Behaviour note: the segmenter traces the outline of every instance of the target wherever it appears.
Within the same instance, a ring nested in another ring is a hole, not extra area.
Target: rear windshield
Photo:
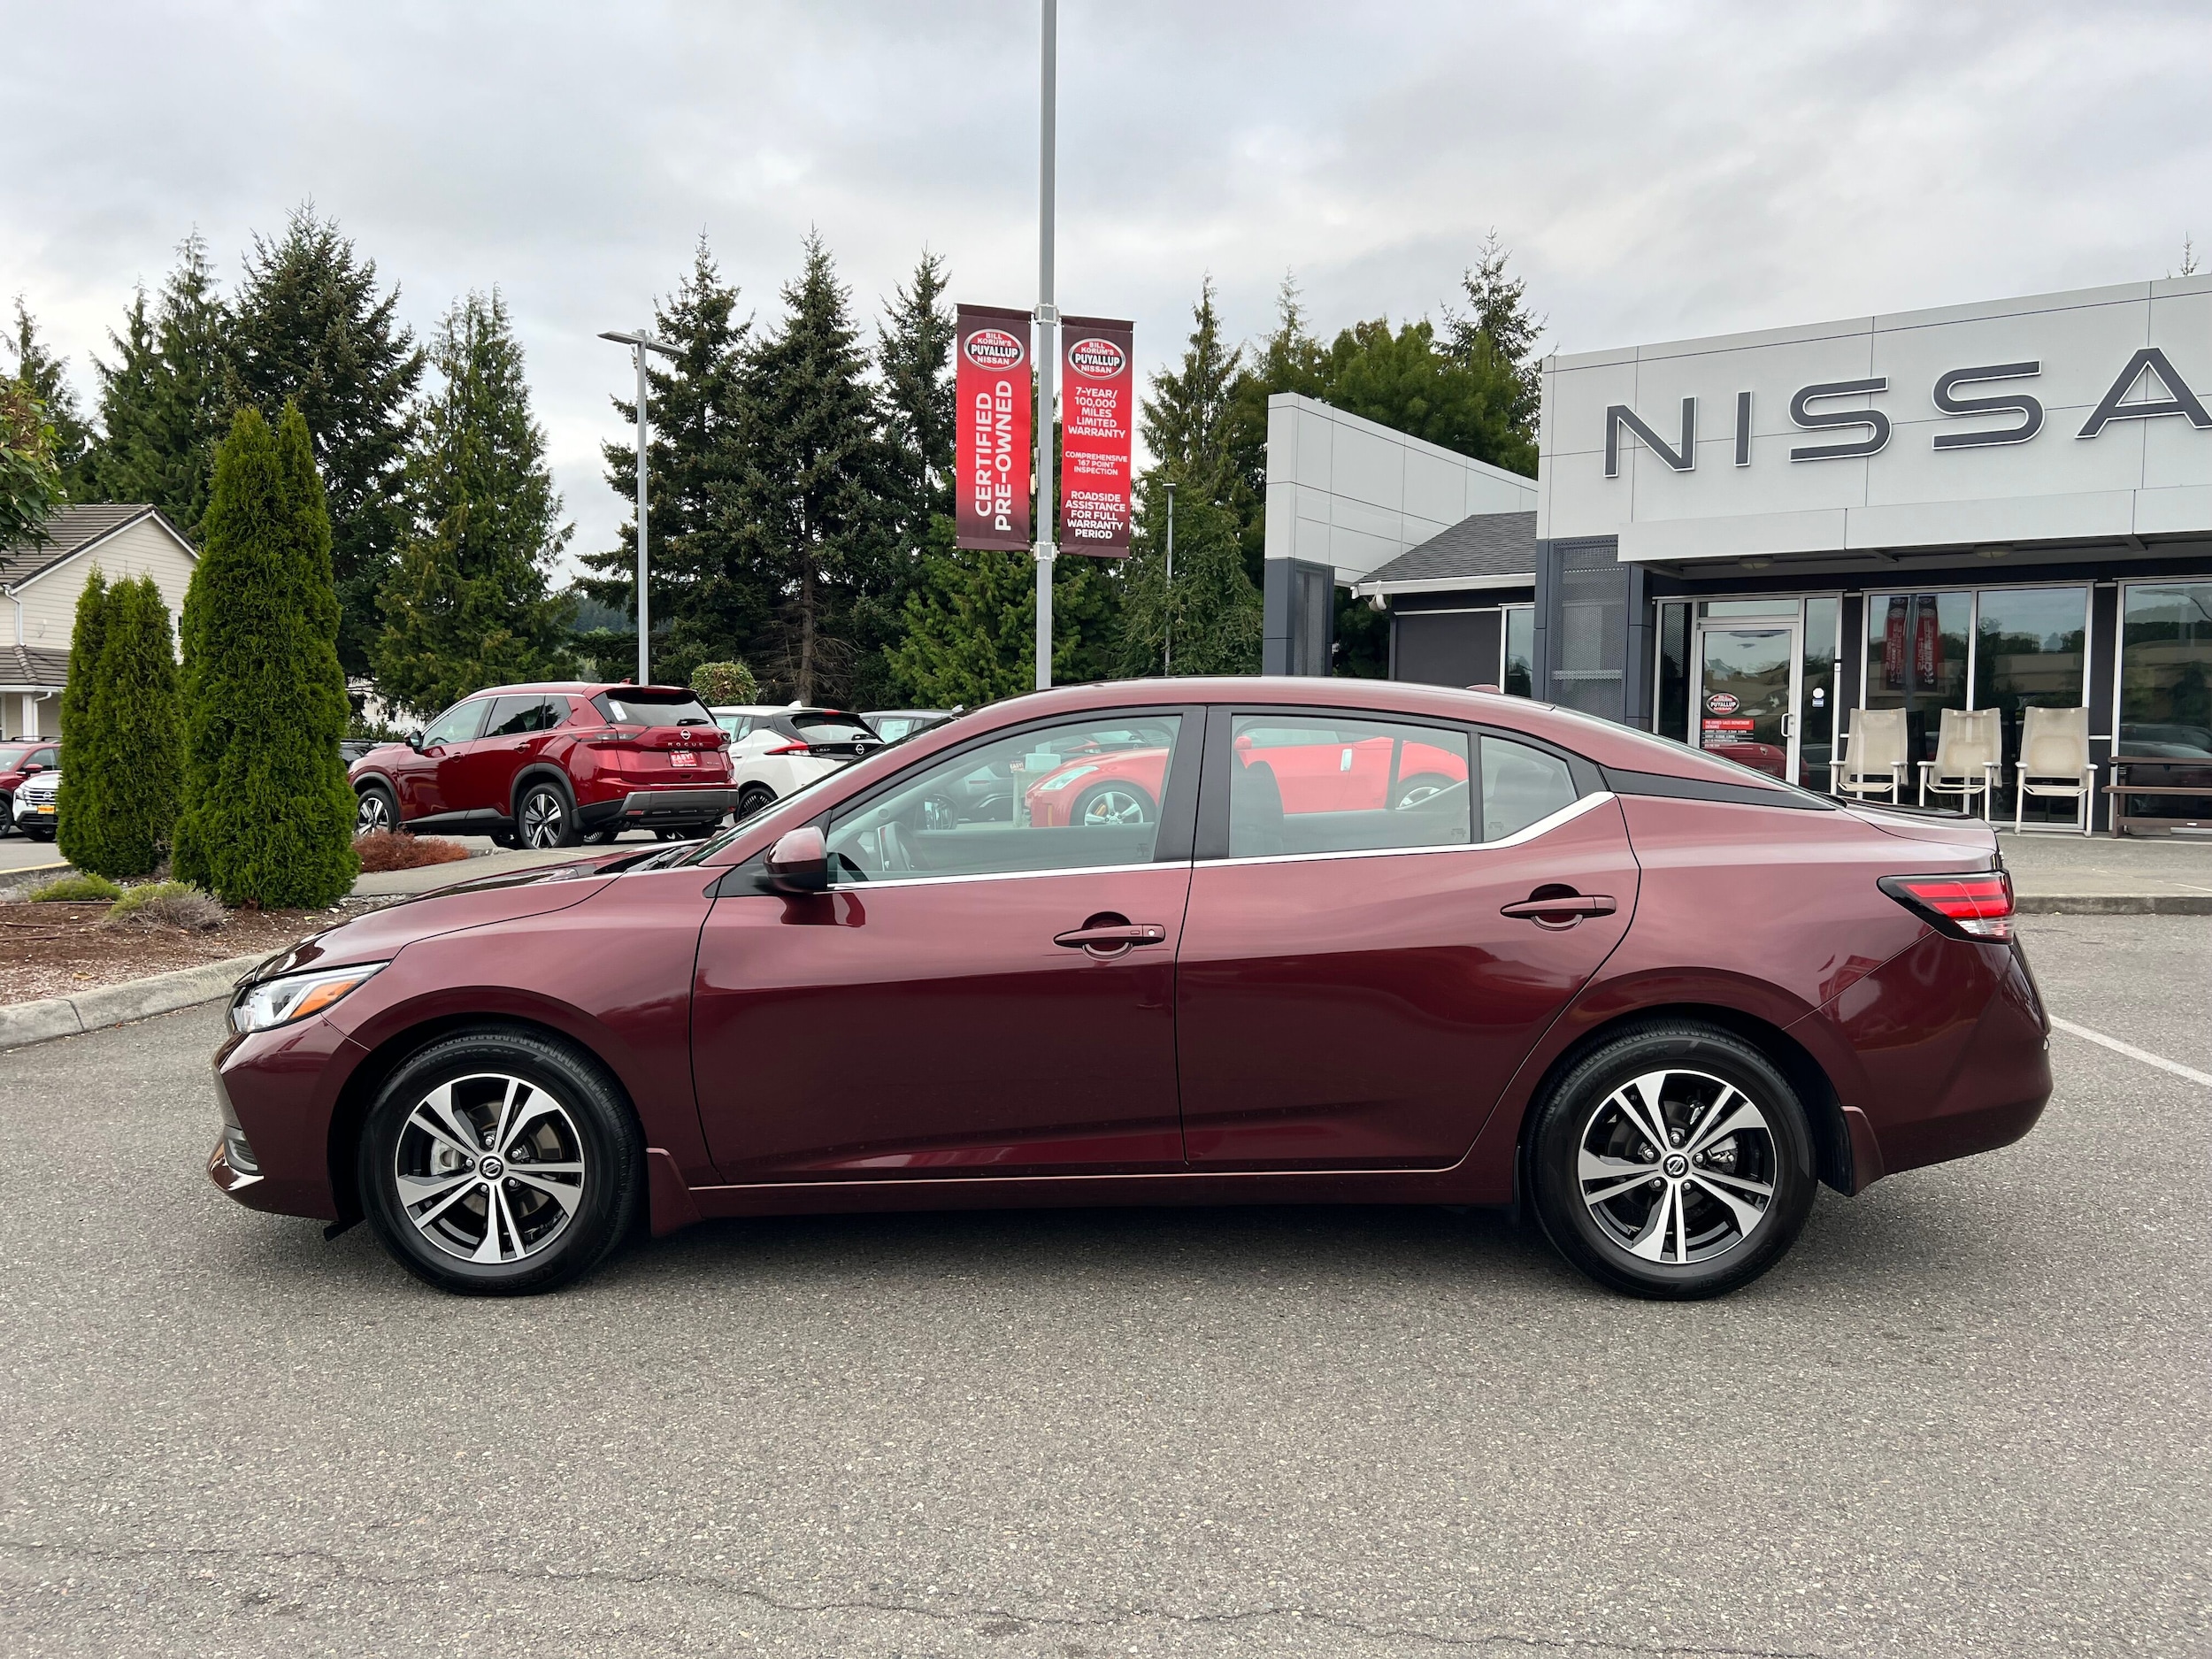
[[[593,706],[610,724],[655,726],[714,726],[714,718],[696,698],[683,692],[620,689],[601,693],[591,699]]]
[[[791,726],[815,743],[879,742],[878,734],[856,717],[843,713],[818,711],[793,713],[789,718]]]

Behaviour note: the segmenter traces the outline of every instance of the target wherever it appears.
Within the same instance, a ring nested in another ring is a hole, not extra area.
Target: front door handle
[[[1617,908],[1615,899],[1609,895],[1566,895],[1534,898],[1502,906],[1501,915],[1509,918],[1533,920],[1542,926],[1560,928],[1572,926],[1583,917],[1612,914]]]
[[[1064,948],[1083,949],[1096,958],[1118,956],[1136,947],[1164,943],[1168,930],[1160,924],[1123,924],[1088,926],[1056,935],[1053,942]]]

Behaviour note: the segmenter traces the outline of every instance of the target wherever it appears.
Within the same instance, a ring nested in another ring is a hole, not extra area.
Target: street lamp
[[[641,328],[634,333],[602,332],[598,337],[633,347],[636,374],[637,565],[636,620],[638,635],[637,684],[649,684],[649,631],[648,569],[648,399],[647,352],[651,351],[672,357],[680,356],[679,349],[651,337],[646,329]]]
[[[1164,485],[1167,495],[1167,518],[1165,562],[1165,588],[1164,596],[1164,677],[1171,677],[1171,639],[1175,483],[1171,480]]]

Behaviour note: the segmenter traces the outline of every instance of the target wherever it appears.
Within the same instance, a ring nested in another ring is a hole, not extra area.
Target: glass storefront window
[[[2024,709],[2031,707],[2074,708],[2085,704],[2085,651],[2088,593],[2085,588],[1983,590],[1978,595],[1972,707],[2001,709],[2003,757],[2008,770],[2017,760]]]
[[[2206,786],[2205,796],[2130,796],[2125,805],[2129,816],[2198,820],[2212,818],[2212,582],[2138,584],[2125,588],[2122,623],[2118,755],[2186,761],[2204,758],[2204,768],[2177,767],[2136,774],[2143,781],[2170,787]]]
[[[1658,680],[1655,713],[1655,734],[1683,741],[1689,741],[1689,606],[1680,603],[1667,603],[1659,607],[1658,652]]]
[[[1834,740],[1839,600],[1833,596],[1809,597],[1804,603],[1801,680],[1802,708],[1799,738],[1799,785],[1809,790],[1826,791]]]
[[[1963,592],[1910,595],[1869,595],[1866,603],[1864,705],[1873,709],[1903,708],[1907,712],[1909,753],[1915,761],[1934,758],[1942,708],[1968,708],[1968,666],[1972,595]]]
[[[1534,697],[1532,669],[1533,648],[1533,606],[1513,606],[1505,610],[1503,689],[1508,695]]]

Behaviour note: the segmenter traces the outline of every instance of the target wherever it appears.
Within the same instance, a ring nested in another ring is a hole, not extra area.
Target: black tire
[[[735,819],[741,822],[753,817],[772,806],[777,798],[773,791],[764,784],[751,783],[741,788],[735,810]]]
[[[522,845],[518,829],[511,826],[492,828],[488,833],[488,838],[497,847],[509,849],[518,849]]]
[[[22,831],[27,839],[40,842],[50,842],[56,839],[58,832],[26,827]]]
[[[356,1164],[361,1210],[388,1252],[413,1275],[441,1288],[464,1294],[518,1295],[549,1290],[592,1271],[628,1237],[643,1202],[644,1152],[639,1126],[605,1071],[584,1053],[537,1033],[489,1026],[440,1038],[411,1057],[390,1077],[364,1120]],[[520,1082],[505,1147],[472,1149],[480,1161],[465,1170],[453,1135],[442,1139],[421,1126],[427,1120],[493,1132],[511,1079]],[[488,1231],[495,1234],[495,1260],[480,1257]],[[441,1118],[434,1103],[447,1087],[450,1116]],[[423,1183],[415,1193],[402,1192],[403,1178]],[[550,1194],[556,1185],[575,1195],[565,1202]],[[500,1159],[488,1180],[481,1163]],[[486,1224],[495,1204],[501,1219]],[[480,1259],[471,1258],[472,1233]]]
[[[379,782],[363,785],[357,793],[356,834],[366,833],[379,829],[396,832],[400,828],[399,812],[396,800],[388,787]]]
[[[1537,1110],[1527,1142],[1528,1172],[1536,1212],[1549,1240],[1568,1260],[1601,1284],[1631,1295],[1686,1301],[1724,1294],[1761,1276],[1787,1252],[1809,1215],[1816,1183],[1811,1135],[1805,1109],[1787,1080],[1757,1048],[1724,1030],[1686,1021],[1664,1021],[1628,1028],[1588,1054],[1551,1087]],[[1657,1091],[1668,1141],[1646,1129],[1650,1105],[1637,1080],[1668,1074]]]
[[[515,827],[521,847],[534,849],[573,847],[580,843],[580,829],[572,796],[564,786],[548,778],[536,778],[526,782],[516,802]]]
[[[1152,825],[1157,820],[1157,806],[1148,793],[1138,786],[1118,781],[1110,781],[1087,787],[1071,807],[1069,823],[1074,826],[1102,827],[1134,827]],[[1095,813],[1099,821],[1091,822]]]

